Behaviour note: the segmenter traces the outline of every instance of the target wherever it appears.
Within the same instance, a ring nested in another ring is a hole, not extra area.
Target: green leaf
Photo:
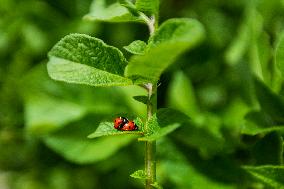
[[[136,8],[136,7],[131,1],[127,0],[119,0],[120,5],[121,5],[127,8],[129,12],[136,16],[139,16],[139,13],[137,9]]]
[[[257,79],[255,79],[255,85],[256,95],[260,105],[263,112],[267,113],[272,119],[274,121],[279,124],[283,124],[284,122],[284,101],[281,96],[276,94],[267,87],[267,86]]]
[[[144,54],[147,44],[143,41],[139,40],[136,40],[134,41],[130,44],[128,46],[124,46],[124,49],[133,54],[140,55]]]
[[[25,125],[28,132],[39,135],[47,133],[53,131],[66,125],[66,124],[76,120],[82,117],[88,111],[84,107],[79,105],[75,103],[45,95],[34,95],[32,96],[26,97],[25,104],[25,115],[26,121]]]
[[[151,48],[160,45],[158,44],[168,43],[168,45],[181,43],[181,45],[185,45],[185,43],[188,45],[187,48],[193,47],[195,45],[204,37],[204,29],[202,25],[198,20],[189,18],[173,18],[167,20],[161,24],[161,25],[158,29],[150,39],[149,41],[149,45]]]
[[[145,137],[139,138],[138,141],[153,141],[158,139],[162,137],[167,135],[175,130],[182,125],[180,123],[176,123],[162,128],[160,128],[158,129],[150,135]]]
[[[105,137],[94,140],[87,139],[86,136],[92,130],[94,126],[94,122],[96,123],[98,118],[94,118],[94,116],[90,116],[89,120],[83,120],[72,124],[56,132],[46,136],[43,139],[46,145],[65,158],[70,161],[81,164],[92,163],[99,161],[104,160],[108,158],[114,154],[121,148],[128,144],[134,139],[133,136],[117,136]]]
[[[226,60],[228,63],[233,65],[234,64],[238,63],[238,62],[244,55],[248,45],[249,37],[247,34],[249,30],[249,28],[246,24],[242,24],[240,28],[237,37],[232,42],[232,43],[229,47],[225,55]]]
[[[103,160],[109,157],[118,151],[122,147],[128,144],[133,138],[130,136],[117,136],[101,138],[97,140],[90,141],[84,140],[81,138],[76,138],[65,136],[67,137],[59,136],[49,136],[44,139],[45,143],[51,148],[55,151],[60,154],[68,160],[77,163],[81,164],[92,163]]]
[[[104,136],[117,135],[123,135],[127,134],[142,135],[143,133],[143,126],[140,124],[142,124],[141,120],[140,123],[137,119],[133,121],[137,124],[138,128],[138,130],[134,131],[121,131],[114,128],[113,123],[114,122],[101,122],[95,132],[94,132],[87,137],[89,138],[95,138]]]
[[[94,0],[91,6],[91,10],[88,14],[84,16],[84,19],[94,21],[114,22],[143,22],[143,19],[132,14],[132,13],[135,9],[130,6],[129,5],[124,3],[122,6],[120,3],[114,3],[108,6],[106,6],[106,0]],[[129,8],[131,8],[130,11],[132,12],[129,12]]]
[[[283,34],[281,34],[279,39],[277,43],[275,56],[275,60],[276,64],[279,69],[281,73],[282,77],[284,77],[284,32],[281,33]]]
[[[251,135],[264,134],[271,132],[276,131],[284,130],[284,126],[282,125],[277,125],[277,122],[274,121],[271,116],[264,112],[250,112],[245,116],[245,120],[246,120],[241,132],[243,134]]]
[[[163,175],[164,183],[172,183],[177,187],[173,187],[171,188],[186,189],[209,189],[207,188],[214,189],[236,189],[236,187],[227,183],[226,184],[217,180],[211,178],[207,175],[199,171],[194,166],[187,163],[186,161],[182,160],[172,160],[168,161],[162,160],[157,167],[158,169],[159,174]],[[171,173],[173,174],[168,174]],[[192,179],[187,179],[190,178]]]
[[[132,57],[129,63],[126,68],[125,73],[126,77],[130,77],[138,83],[144,83],[149,82],[156,83],[163,72],[170,64],[174,63],[177,57],[186,51],[192,48],[198,44],[202,39],[204,35],[204,30],[202,25],[198,21],[193,19],[182,18],[180,19],[170,19],[164,22],[160,27],[154,34],[149,43],[147,51],[144,55],[136,55]]]
[[[145,105],[144,105],[132,99],[134,95],[141,95],[147,92],[141,87],[133,85],[121,87],[97,87],[97,88],[81,85],[71,85],[61,82],[57,82],[50,79],[46,71],[46,64],[39,64],[28,72],[21,80],[20,91],[24,101],[25,128],[28,134],[37,135],[44,135],[48,133],[53,132],[66,126],[70,123],[80,119],[86,115],[91,113],[102,116],[107,116],[120,115],[122,111],[125,114],[130,114],[143,115],[145,111]],[[135,120],[141,129],[142,127],[139,120]]]
[[[283,131],[284,129],[284,125],[280,126],[274,126],[266,128],[260,128],[255,125],[248,125],[250,126],[245,126],[245,128],[243,128],[241,133],[244,134],[251,135],[264,134],[269,133],[275,131]]]
[[[103,136],[117,135],[130,134],[136,134],[140,135],[144,133],[141,131],[121,131],[114,128],[113,123],[114,122],[102,122],[102,124],[101,122],[95,132],[89,135],[88,138],[95,138]]]
[[[227,143],[230,143],[224,139],[223,133],[225,130],[223,126],[223,123],[221,118],[211,113],[204,113],[192,118],[193,119],[189,121],[186,126],[180,127],[171,138],[177,142],[177,143],[186,145],[191,148],[194,148],[199,151],[200,155],[205,158],[209,158],[211,156],[215,155],[224,151],[228,148],[228,150],[231,150],[231,146]]]
[[[106,86],[127,85],[131,85],[131,80],[123,77],[124,69],[127,63],[123,55],[117,48],[107,45],[102,41],[96,38],[91,37],[87,35],[81,34],[70,34],[58,42],[52,49],[49,53],[48,72],[51,78],[62,81],[79,84],[83,84],[95,86]]]
[[[172,109],[164,108],[163,109],[159,109],[156,114],[152,116],[150,120],[147,123],[148,129],[148,133],[145,134],[145,137],[142,137],[137,140],[141,141],[153,141],[165,136],[173,131],[182,125],[182,123],[189,121],[189,118],[184,114],[178,111]]]
[[[163,189],[163,187],[157,182],[153,183],[155,184],[151,184],[154,188],[159,189]]]
[[[129,90],[136,91],[132,86],[125,87],[99,88],[91,88],[87,86],[80,86],[68,85],[68,84],[51,80],[46,71],[46,64],[39,64],[32,69],[22,77],[19,90],[23,98],[24,102],[25,127],[29,134],[42,135],[52,132],[65,126],[69,123],[80,119],[85,115],[92,112],[100,115],[111,114],[115,114],[121,112],[133,111],[132,106],[127,105],[128,100],[123,99],[126,97],[131,99],[133,95],[128,92],[124,92],[125,88],[129,88]],[[135,107],[139,106],[138,101]],[[119,111],[117,108],[119,106]],[[142,93],[133,93],[138,94]]]
[[[102,40],[83,34],[71,34],[66,36],[62,39],[53,47],[49,53],[48,52],[49,57],[55,57],[65,59],[74,62],[79,63],[93,67],[103,71],[118,75],[123,76],[125,66],[126,66],[127,62],[120,50],[112,46],[105,44]]]
[[[48,70],[48,73],[52,79],[65,82],[78,84],[82,84],[94,86],[116,86],[131,85],[132,81],[126,78],[122,77],[118,75],[112,74],[108,72],[97,69],[93,67],[78,63],[73,62],[68,60],[54,57],[51,57],[49,61],[47,66]]]
[[[243,134],[250,135],[264,134],[269,133],[275,131],[279,131],[284,130],[284,125],[277,126],[263,127],[259,127],[258,125],[251,123],[246,123],[242,129],[241,133]]]
[[[236,188],[229,182],[223,183],[219,178],[215,179],[217,174],[218,176],[220,173],[223,178],[228,175],[232,174],[234,178],[238,178],[238,181],[241,182],[238,176],[239,172],[232,168],[232,162],[224,162],[219,160],[217,156],[209,162],[205,162],[209,160],[202,159],[202,162],[200,157],[194,157],[196,156],[195,152],[189,150],[189,148],[185,148],[178,143],[174,145],[171,140],[163,140],[159,142],[159,151],[157,152],[160,159],[157,165],[157,172],[161,175],[159,182],[167,186],[170,182],[171,188],[186,189],[232,189]],[[203,164],[204,170],[202,170],[200,164]],[[197,158],[196,163],[194,158]],[[223,170],[224,175],[221,174]],[[181,149],[177,149],[178,146]],[[180,153],[184,151],[184,154]],[[219,163],[222,166],[218,166]],[[210,170],[212,174],[214,175],[210,174]],[[218,170],[218,173],[215,171]],[[168,174],[173,173],[175,174]],[[229,166],[226,165],[229,164]]]
[[[274,66],[275,68],[275,62],[272,63],[273,50],[270,44],[269,37],[270,37],[267,33],[263,32],[258,39],[257,43],[255,48],[257,48],[256,53],[257,56],[255,57],[254,58],[256,62],[259,61],[259,64],[260,62],[262,72],[263,80],[268,86],[272,86],[273,83],[272,78],[272,72],[270,68]]]
[[[250,56],[254,56],[253,54],[255,49],[253,49],[257,39],[260,33],[262,25],[262,18],[252,3],[248,3],[248,4],[245,11],[244,12],[243,21],[240,26],[239,29],[238,33],[234,40],[233,40],[226,53],[225,54],[225,58],[228,64],[233,65],[239,63],[246,54],[248,51],[250,54]],[[259,71],[257,67],[261,65],[255,65],[254,58],[255,57],[249,57],[252,58],[251,65],[252,63],[251,68],[255,71]],[[254,69],[257,68],[257,70]]]
[[[141,96],[143,95],[139,96],[134,96],[133,98],[137,101],[142,102],[140,103],[147,104],[148,102],[148,97],[146,96]]]
[[[81,86],[73,90],[70,85],[68,86],[63,83],[56,82],[50,79],[46,71],[46,65],[42,64],[38,64],[21,78],[19,90],[24,102],[25,130],[30,134],[38,135],[42,135],[56,130],[63,127],[67,124],[83,117],[88,111],[89,106],[81,105],[83,104],[76,100],[79,99],[83,93],[86,93],[86,90]],[[78,95],[79,91],[81,93]]]
[[[147,177],[144,170],[138,170],[136,171],[130,175],[130,176],[134,178],[139,179],[145,180]]]
[[[137,10],[138,10],[147,14],[152,15],[157,15],[159,10],[159,0],[136,0],[136,5],[135,3]]]
[[[267,184],[272,187],[279,189],[283,189],[284,187],[284,167],[282,166],[276,166],[267,165],[263,166],[255,166],[257,167],[249,166],[245,166],[244,169],[253,176],[259,180]]]
[[[170,84],[168,91],[169,106],[182,112],[183,112],[189,116],[193,116],[197,114],[199,111],[199,109],[197,105],[193,87],[192,86],[191,82],[187,76],[182,72],[176,72],[173,77],[173,79]]]

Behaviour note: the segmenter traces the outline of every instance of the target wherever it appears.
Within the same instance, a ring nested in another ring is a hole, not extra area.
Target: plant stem
[[[151,185],[156,182],[156,141],[146,141],[145,144],[145,175],[146,173],[145,189],[152,189],[155,188]],[[155,112],[157,108],[157,97],[156,92],[157,94],[157,89],[156,84],[150,83],[149,83],[144,85],[144,86],[147,90],[148,94],[147,109],[147,121],[145,125],[145,133],[149,133],[150,128],[149,127],[147,123],[151,118]],[[141,16],[146,22],[148,26],[151,37],[153,35],[158,26],[158,25],[156,21],[155,16],[149,17],[142,13]]]
[[[145,172],[147,179],[146,178],[145,188],[147,189],[151,189],[154,187],[150,184],[154,184],[156,181],[156,141],[150,141],[152,142],[146,141],[145,144]],[[152,89],[154,88],[155,89],[157,88],[152,86],[154,85],[151,83],[147,83],[146,86],[148,93],[147,113],[147,120],[148,122],[151,118],[153,114],[156,109],[156,99],[152,99],[153,97],[153,91],[157,91]],[[149,128],[147,124],[146,125],[145,129],[147,134],[148,130],[149,132]],[[157,96],[155,95],[154,95],[155,97]]]
[[[143,13],[141,11],[139,14],[140,16],[145,22],[147,24],[149,29],[150,35],[152,35],[157,27],[157,23],[155,17],[155,16],[150,17],[150,18]]]

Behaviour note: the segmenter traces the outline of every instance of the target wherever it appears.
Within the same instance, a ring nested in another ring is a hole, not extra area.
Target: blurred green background
[[[148,41],[148,28],[142,24],[124,23],[95,23],[81,19],[89,11],[92,0],[0,0],[0,189],[108,189],[143,188],[143,183],[128,176],[136,170],[144,167],[144,145],[131,137],[126,136],[100,138],[91,140],[85,137],[95,130],[100,121],[111,120],[122,112],[145,117],[145,107],[131,97],[145,93],[141,88],[133,86],[126,87],[98,88],[55,82],[48,77],[46,67],[47,53],[56,42],[69,33],[83,33],[103,39],[107,44],[120,48],[127,58],[131,56],[122,47],[137,39]],[[206,31],[206,39],[196,48],[180,57],[161,77],[158,90],[158,107],[172,107],[182,111],[192,118],[192,124],[184,126],[164,139],[158,141],[157,149],[157,166],[158,180],[165,189],[258,188],[267,188],[267,186],[251,177],[242,169],[240,165],[263,165],[267,164],[278,165],[282,163],[282,134],[278,132],[263,133],[260,127],[264,122],[270,125],[283,125],[283,118],[278,120],[268,113],[271,108],[258,102],[263,100],[267,102],[274,98],[272,91],[280,97],[284,94],[282,87],[282,78],[275,64],[275,48],[284,25],[284,0],[161,0],[160,11],[160,23],[167,19],[175,17],[190,17],[198,19],[204,26]],[[255,76],[263,82],[259,83],[254,81]]]

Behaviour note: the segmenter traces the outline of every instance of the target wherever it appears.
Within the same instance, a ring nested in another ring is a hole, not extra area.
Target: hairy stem
[[[151,35],[153,35],[154,32],[157,27],[157,23],[155,18],[157,17],[154,16],[150,17],[150,18],[143,13],[141,11],[139,14],[142,19],[144,20],[148,27],[150,34]]]
[[[148,189],[152,189],[154,188],[152,184],[156,183],[156,141],[146,141],[145,144],[145,171],[146,177],[145,188]],[[144,85],[144,86],[147,90],[148,94],[147,109],[147,121],[145,127],[145,133],[149,133],[149,127],[147,123],[151,118],[155,112],[157,108],[157,97],[156,92],[157,94],[157,90],[156,84],[150,83]],[[151,36],[153,35],[158,26],[154,15],[149,18],[144,14],[142,12],[140,16],[144,19],[147,24],[149,29],[150,35]]]
[[[156,141],[147,142],[149,141],[145,142],[145,172],[147,177],[146,181],[145,186],[146,189],[151,189],[153,188],[152,184],[154,184],[156,180]],[[153,91],[157,91],[152,89],[156,89],[156,87],[151,83],[149,83],[145,85],[147,89],[148,93],[147,113],[147,120],[149,121],[151,118],[153,114],[156,109],[156,99],[153,99]],[[147,133],[149,130],[149,128],[147,124],[145,129]]]

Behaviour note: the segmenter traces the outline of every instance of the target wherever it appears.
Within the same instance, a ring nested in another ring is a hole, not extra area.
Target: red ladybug
[[[123,131],[129,131],[138,130],[138,126],[134,123],[135,122],[131,120],[129,121],[127,122],[129,123],[124,124],[122,128],[120,129]]]
[[[122,130],[123,126],[128,123],[128,119],[124,117],[119,117],[115,119],[114,122],[114,128],[118,130]]]

